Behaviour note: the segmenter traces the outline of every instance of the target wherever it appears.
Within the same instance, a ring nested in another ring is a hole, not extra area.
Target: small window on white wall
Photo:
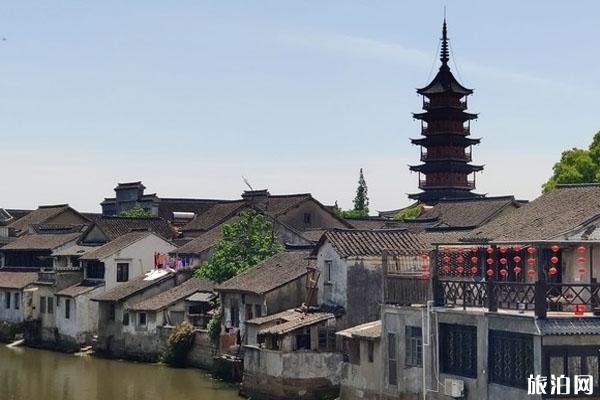
[[[324,265],[325,281],[327,282],[331,282],[332,280],[332,260],[325,260]]]

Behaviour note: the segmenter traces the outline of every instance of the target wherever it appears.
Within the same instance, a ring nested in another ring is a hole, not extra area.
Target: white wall
[[[318,304],[338,305],[346,307],[347,303],[347,268],[346,261],[340,258],[336,251],[327,240],[319,249],[317,256],[317,267],[320,272],[320,276],[318,284]],[[326,261],[331,261],[331,279],[327,281]]]

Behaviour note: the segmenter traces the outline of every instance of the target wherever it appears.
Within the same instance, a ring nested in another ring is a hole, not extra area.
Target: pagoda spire
[[[449,49],[447,33],[447,27],[446,18],[444,17],[442,33],[442,42],[441,46],[440,59],[442,63],[442,65],[447,65],[447,64],[449,60]]]

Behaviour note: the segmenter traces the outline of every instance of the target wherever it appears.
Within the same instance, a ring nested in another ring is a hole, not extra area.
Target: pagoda
[[[423,113],[413,113],[414,118],[421,121],[421,138],[411,140],[412,144],[421,146],[421,158],[422,164],[409,166],[410,170],[419,173],[419,187],[423,192],[408,195],[410,199],[429,205],[433,205],[443,198],[471,198],[484,196],[472,192],[475,188],[475,173],[482,170],[483,166],[469,164],[472,160],[472,147],[481,141],[477,138],[470,138],[470,121],[477,119],[477,114],[467,113],[467,97],[473,93],[472,89],[465,88],[455,78],[449,68],[449,49],[446,22],[444,18],[441,42],[441,65],[434,79],[425,88],[417,89],[417,93],[423,96]]]

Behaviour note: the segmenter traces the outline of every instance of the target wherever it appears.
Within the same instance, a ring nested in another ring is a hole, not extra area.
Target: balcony
[[[420,179],[419,182],[419,189],[425,190],[426,189],[442,189],[450,187],[455,188],[462,188],[471,190],[475,189],[475,180],[467,180],[466,184],[453,184],[455,183],[449,184],[428,184],[426,180]]]
[[[461,101],[460,100],[458,104],[450,104],[452,103],[444,104],[432,104],[431,101],[426,101],[428,100],[423,99],[423,107],[421,107],[425,110],[429,110],[433,108],[440,107],[452,107],[457,108],[461,110],[466,110],[468,106],[466,99],[465,101]]]
[[[465,126],[457,128],[433,128],[426,126],[422,126],[421,133],[424,135],[444,134],[453,133],[466,135],[470,135],[470,126]]]
[[[38,282],[44,283],[53,284],[56,282],[56,275],[54,271],[42,271],[38,272]]]
[[[426,150],[422,148],[420,159],[422,162],[440,160],[452,160],[470,162],[472,161],[472,152],[467,149],[462,157],[460,155],[454,156],[445,156],[447,155],[440,156],[432,155]]]

